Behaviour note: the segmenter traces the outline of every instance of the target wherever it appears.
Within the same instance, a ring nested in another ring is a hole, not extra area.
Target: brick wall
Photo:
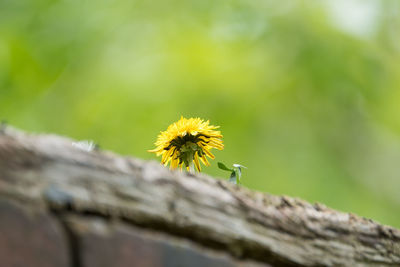
[[[139,227],[111,218],[104,218],[88,214],[74,214],[69,212],[61,213],[54,213],[44,207],[33,207],[27,203],[18,203],[0,198],[0,267],[65,267],[69,266],[80,267],[157,267],[166,266],[170,267],[187,266],[195,267],[266,266],[254,262],[238,260],[219,250],[202,247],[195,243],[181,238]]]

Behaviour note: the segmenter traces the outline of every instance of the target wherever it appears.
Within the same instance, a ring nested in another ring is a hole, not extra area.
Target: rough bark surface
[[[29,266],[75,266],[79,267],[104,266],[331,266],[400,266],[400,231],[354,215],[333,210],[323,206],[284,196],[275,196],[253,191],[205,176],[171,171],[154,162],[148,162],[103,151],[85,151],[72,145],[73,140],[53,135],[30,135],[9,127],[3,127],[0,131],[0,266],[27,266],[23,260],[29,260]]]

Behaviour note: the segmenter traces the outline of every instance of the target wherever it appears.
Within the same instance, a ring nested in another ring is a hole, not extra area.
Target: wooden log
[[[400,266],[400,231],[394,228],[382,225],[368,219],[330,209],[320,204],[311,204],[305,201],[285,196],[275,196],[254,191],[203,175],[195,175],[178,171],[171,171],[157,163],[117,155],[110,152],[97,150],[87,151],[73,145],[74,140],[54,135],[31,135],[10,127],[3,127],[0,131],[0,198],[23,204],[25,209],[38,209],[64,219],[70,216],[77,216],[81,218],[98,218],[110,223],[117,221],[143,229],[167,234],[172,237],[187,240],[210,250],[228,254],[234,259],[246,260],[266,265],[291,266]],[[71,231],[70,220],[63,220],[63,224]],[[79,254],[79,248],[70,248]]]

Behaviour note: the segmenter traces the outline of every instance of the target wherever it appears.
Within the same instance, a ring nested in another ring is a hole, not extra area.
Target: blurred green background
[[[105,149],[146,159],[156,159],[146,150],[152,148],[158,133],[181,116],[209,119],[213,125],[221,125],[226,149],[216,153],[216,159],[209,168],[203,168],[206,173],[216,176],[230,175],[216,168],[218,160],[228,164],[239,163],[249,167],[244,173],[243,184],[249,188],[274,194],[283,194],[323,203],[331,207],[374,219],[400,228],[400,8],[398,0],[267,1],[234,0],[229,1],[193,0],[186,1],[72,0],[1,0],[0,5],[0,117],[17,127],[34,132],[52,132],[78,139],[93,139]]]

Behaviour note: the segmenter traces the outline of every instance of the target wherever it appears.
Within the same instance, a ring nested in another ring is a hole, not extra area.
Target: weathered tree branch
[[[400,231],[354,215],[333,210],[319,204],[311,204],[301,200],[284,196],[280,197],[256,192],[205,176],[171,171],[154,162],[148,162],[101,151],[85,151],[72,146],[72,140],[52,135],[30,135],[9,127],[0,131],[0,199],[12,200],[30,207],[37,207],[60,214],[99,217],[109,220],[115,219],[129,224],[191,240],[200,245],[214,250],[227,252],[235,258],[246,259],[274,265],[315,266],[400,266]]]

